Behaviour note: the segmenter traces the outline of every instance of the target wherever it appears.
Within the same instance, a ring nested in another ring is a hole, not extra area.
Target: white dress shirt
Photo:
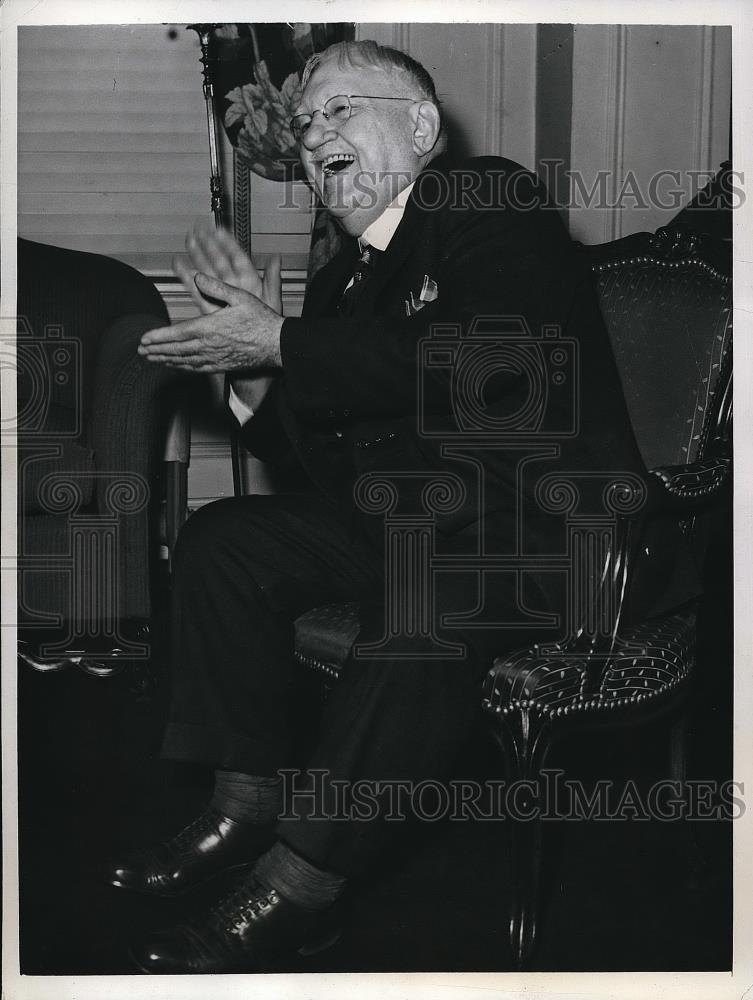
[[[386,250],[403,216],[409,196],[414,184],[412,183],[399,192],[397,196],[374,222],[370,224],[358,239],[360,248],[367,244],[380,251]],[[235,392],[231,383],[229,389],[228,405],[241,426],[245,424],[253,415],[253,409],[243,402]]]

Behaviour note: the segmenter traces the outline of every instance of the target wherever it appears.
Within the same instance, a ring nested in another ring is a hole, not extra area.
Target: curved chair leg
[[[669,734],[669,760],[671,779],[680,784],[680,797],[686,811],[690,809],[691,803],[688,791],[687,778],[689,751],[691,732],[691,715],[686,709],[672,725]],[[694,879],[700,878],[709,865],[699,840],[698,825],[692,822],[685,822],[680,825],[683,833],[688,869]]]
[[[513,876],[510,925],[510,942],[517,969],[522,970],[528,967],[535,948],[541,891],[541,879],[543,844],[541,814],[540,773],[548,747],[548,721],[524,708],[519,714],[499,718],[499,726],[495,730],[495,737],[505,751],[507,772],[510,785],[520,783],[514,801],[518,817],[510,817],[511,847],[511,864]]]
[[[517,969],[521,971],[528,968],[536,946],[541,888],[542,850],[542,827],[539,817],[528,821],[514,820],[511,827],[513,876],[514,878],[509,932],[511,946]]]
[[[670,771],[672,780],[682,783],[686,782],[690,724],[689,712],[685,711],[671,726],[669,737],[670,741],[669,751],[670,755]]]

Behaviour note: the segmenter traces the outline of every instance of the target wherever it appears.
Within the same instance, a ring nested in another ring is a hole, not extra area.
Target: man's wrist
[[[295,317],[285,317],[281,326],[279,339],[280,367],[285,369],[286,358],[289,359],[291,352],[291,347],[295,342],[298,330],[299,332],[304,324],[301,318]]]
[[[269,322],[272,328],[271,345],[271,349],[269,361],[271,366],[277,368],[282,368],[281,343],[282,330],[285,322],[285,318],[279,314],[272,312],[272,317]]]

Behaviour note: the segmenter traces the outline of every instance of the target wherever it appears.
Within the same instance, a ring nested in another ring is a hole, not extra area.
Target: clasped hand
[[[186,239],[186,248],[191,267],[181,257],[173,260],[173,269],[203,315],[170,326],[149,331],[142,337],[138,351],[146,360],[193,372],[211,373],[280,368],[280,332],[282,325],[280,257],[270,259],[262,279],[253,263],[232,237],[224,230],[197,228]]]

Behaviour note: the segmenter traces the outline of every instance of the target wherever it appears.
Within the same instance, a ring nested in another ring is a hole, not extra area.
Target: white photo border
[[[103,1000],[143,998],[193,1000],[242,997],[344,1000],[356,990],[362,999],[433,1000],[443,995],[459,1000],[482,996],[528,998],[567,996],[569,1000],[642,997],[696,999],[753,997],[753,801],[743,793],[748,809],[734,824],[734,963],[732,973],[535,973],[397,974],[177,977],[111,976],[20,976],[18,960],[18,895],[16,722],[15,573],[3,573],[2,620],[3,910],[3,982],[7,1000]],[[0,9],[0,67],[2,71],[0,157],[0,259],[2,263],[0,334],[13,336],[15,311],[17,27],[31,24],[175,23],[259,20],[289,21],[438,22],[456,21],[546,23],[715,24],[732,25],[734,169],[753,178],[753,13],[743,0],[607,0],[527,0],[285,0],[180,0],[7,0]],[[734,304],[736,389],[735,476],[735,669],[734,780],[753,791],[753,602],[751,595],[753,556],[753,405],[753,337],[750,341],[753,309],[753,232],[749,198],[734,214]],[[16,497],[15,452],[4,445],[2,475],[2,558],[11,559],[15,553]],[[0,399],[3,420],[15,415],[16,397],[14,374],[3,369]]]

